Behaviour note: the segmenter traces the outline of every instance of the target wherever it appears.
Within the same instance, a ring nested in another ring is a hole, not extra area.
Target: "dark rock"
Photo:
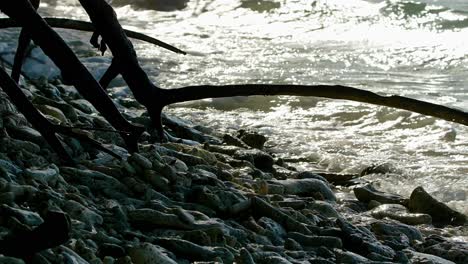
[[[406,206],[408,205],[408,199],[406,199],[398,195],[386,193],[377,190],[370,184],[361,187],[357,187],[353,189],[355,195],[358,200],[362,202],[367,203],[373,200],[377,201],[383,204],[400,204]]]
[[[315,197],[314,194],[318,194],[326,200],[336,202],[336,198],[333,192],[328,185],[324,182],[320,180],[314,179],[289,179],[287,180],[279,180],[271,181],[271,183],[282,185],[284,188],[284,194],[290,194],[302,196],[310,196]]]
[[[249,161],[251,163],[257,168],[264,171],[273,171],[274,159],[268,154],[262,151],[255,149],[251,149],[247,150],[242,150],[236,151],[234,155],[233,154],[233,158],[241,160]]]
[[[318,247],[322,246],[330,248],[342,248],[343,246],[341,239],[335,237],[327,236],[317,236],[305,235],[295,232],[290,232],[289,234],[288,232],[288,237],[293,239],[303,246],[304,247]]]
[[[99,246],[98,255],[102,257],[107,256],[109,256],[117,258],[124,257],[126,254],[125,250],[121,246],[114,244],[108,243],[104,243]]]
[[[238,138],[239,138],[245,143],[249,146],[253,148],[262,149],[267,139],[265,136],[261,135],[256,132],[247,131],[243,130],[239,130],[238,133],[239,133]]]
[[[412,193],[410,197],[409,204],[409,208],[411,212],[429,214],[432,218],[433,224],[438,225],[453,225],[458,226],[466,224],[467,217],[464,215],[452,209],[443,203],[438,201],[430,195],[421,187],[417,187]]]
[[[428,263],[433,264],[455,264],[454,262],[444,259],[440,257],[429,254],[423,253],[418,252],[410,250],[404,250],[404,253],[408,256],[410,263],[420,264],[424,264]]]
[[[155,245],[148,243],[144,243],[133,246],[129,250],[129,255],[133,264],[149,264],[153,263],[168,264],[175,264],[177,263],[165,254],[163,250]]]
[[[419,252],[435,255],[442,258],[452,261],[456,263],[468,263],[468,243],[465,242],[449,240],[439,236],[435,235],[431,235],[426,237],[423,243],[420,244],[415,247]]]
[[[364,227],[356,227],[351,224],[343,219],[338,219],[337,222],[342,231],[342,239],[344,247],[345,248],[366,257],[370,256],[371,253],[375,253],[386,258],[394,259],[396,253],[393,249],[388,246],[384,245],[376,238],[374,234]]]
[[[388,218],[396,220],[406,224],[414,225],[427,224],[432,224],[432,218],[429,214],[413,213],[408,213],[407,208],[402,205],[398,204],[384,204],[379,206],[378,206],[370,211],[370,214],[377,219]]]
[[[397,171],[393,164],[387,163],[384,163],[380,164],[375,164],[368,167],[363,170],[360,174],[360,176],[363,176],[371,174],[383,174],[392,173],[396,171]]]

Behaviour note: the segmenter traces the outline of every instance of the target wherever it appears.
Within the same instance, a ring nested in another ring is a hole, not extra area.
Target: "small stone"
[[[68,121],[66,117],[63,112],[59,109],[48,105],[43,105],[43,104],[41,105],[35,105],[38,110],[44,114],[52,117],[57,119],[58,120],[62,123],[68,123]]]
[[[300,233],[294,232],[290,232],[289,234],[288,232],[288,237],[293,239],[303,246],[306,247],[316,247],[323,246],[329,248],[342,248],[343,246],[341,239],[335,237],[329,236],[314,236],[304,235]]]
[[[24,171],[26,176],[43,183],[54,185],[56,184],[59,175],[58,168],[54,167],[56,168],[39,169],[33,168],[29,168]]]
[[[409,204],[409,209],[411,212],[429,214],[432,218],[433,224],[442,225],[453,225],[458,226],[466,224],[467,217],[464,215],[452,209],[443,203],[438,201],[430,195],[421,187],[416,187],[418,188],[414,189],[410,197]]]
[[[134,152],[130,158],[133,161],[137,164],[144,169],[151,169],[152,167],[152,162],[148,159],[140,154],[135,152],[135,154]]]
[[[79,110],[87,114],[89,114],[96,113],[97,111],[91,103],[86,100],[82,99],[78,99],[68,102],[72,105]]]
[[[402,205],[398,204],[384,204],[378,206],[370,211],[370,214],[377,219],[381,219],[386,217],[392,219],[399,221],[403,223],[411,225],[430,224],[432,223],[432,218],[429,214],[415,213],[409,213],[406,208]]]
[[[320,180],[314,179],[289,179],[287,180],[275,180],[270,182],[284,186],[284,193],[289,194],[303,196],[314,196],[314,194],[318,194],[326,200],[336,202],[336,198],[333,192],[328,185],[324,182]]]
[[[0,211],[2,216],[9,216],[14,217],[20,221],[22,223],[29,226],[37,226],[43,223],[43,220],[37,213],[25,210],[14,208],[4,204],[0,206]]]

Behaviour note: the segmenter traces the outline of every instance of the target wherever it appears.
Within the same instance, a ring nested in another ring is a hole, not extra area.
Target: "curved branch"
[[[461,110],[397,95],[391,95],[387,96],[356,88],[338,85],[290,85],[245,84],[241,85],[232,85],[214,86],[210,85],[192,86],[168,90],[164,90],[163,99],[158,101],[167,105],[175,103],[210,98],[216,98],[238,96],[267,95],[279,95],[310,96],[337,99],[341,99],[397,108],[407,110],[421,114],[435,117],[468,126],[468,112]]]
[[[51,27],[58,28],[70,29],[83,31],[94,32],[95,28],[93,24],[89,22],[77,20],[62,18],[58,18],[46,17],[42,19],[44,19]],[[144,34],[137,32],[129,30],[124,30],[126,35],[131,38],[136,39],[150,43],[180,54],[186,55],[186,52],[164,42]],[[13,20],[9,18],[0,18],[0,28],[20,27],[20,24]]]

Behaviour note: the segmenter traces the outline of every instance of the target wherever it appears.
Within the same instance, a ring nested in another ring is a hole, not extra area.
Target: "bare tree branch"
[[[77,20],[62,18],[58,18],[46,17],[42,19],[44,19],[51,27],[58,28],[77,30],[90,32],[94,32],[95,28],[93,24],[89,22]],[[169,44],[144,34],[137,32],[129,30],[124,30],[126,35],[131,38],[136,39],[150,43],[180,54],[186,55],[186,52],[175,47]],[[20,27],[20,24],[10,18],[0,18],[0,28]]]
[[[368,91],[351,87],[336,85],[283,85],[279,84],[275,85],[259,84],[245,84],[243,85],[234,85],[214,86],[210,85],[190,86],[176,89],[164,90],[163,99],[157,101],[161,101],[168,105],[174,103],[210,98],[216,98],[238,96],[267,95],[284,95],[320,97],[334,99],[342,99],[396,108],[407,110],[425,115],[431,116],[457,123],[468,125],[468,112],[461,110],[397,95],[384,96]]]

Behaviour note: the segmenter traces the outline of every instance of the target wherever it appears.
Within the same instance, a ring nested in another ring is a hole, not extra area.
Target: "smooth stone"
[[[11,207],[7,205],[4,204],[0,206],[0,211],[2,216],[9,216],[14,217],[20,221],[23,224],[30,226],[37,226],[43,223],[44,222],[42,218],[35,212],[33,212],[21,209]]]
[[[144,169],[151,169],[152,167],[153,166],[151,161],[147,158],[140,154],[135,152],[135,153],[132,154],[129,159],[132,161],[133,161],[138,165]]]
[[[312,202],[308,202],[306,206],[307,209],[313,210],[317,212],[322,216],[329,218],[341,218],[342,216],[338,212],[330,203],[323,201],[314,201]]]
[[[432,223],[432,218],[429,214],[415,213],[409,213],[406,207],[402,205],[398,204],[382,204],[371,210],[370,213],[374,218],[381,219],[385,217],[396,220],[403,223],[411,225],[430,224]]]
[[[164,253],[165,252],[155,245],[148,243],[144,243],[131,247],[128,251],[129,256],[134,264],[152,264],[156,263],[165,264],[178,264],[176,262]]]
[[[371,231],[364,227],[355,227],[350,223],[343,219],[340,218],[336,220],[338,225],[342,231],[342,241],[345,249],[348,249],[354,252],[367,257],[368,256],[373,253],[383,256],[384,258],[388,258],[393,259],[396,253],[392,248],[381,243]]]
[[[43,169],[29,168],[24,171],[25,175],[37,181],[53,185],[55,185],[58,179],[59,173],[58,169],[55,165],[51,168]]]
[[[100,245],[97,253],[98,255],[103,257],[106,256],[110,256],[116,258],[124,257],[126,253],[125,250],[125,249],[118,245],[110,243],[104,243]]]
[[[396,169],[393,164],[387,163],[381,163],[383,164],[378,164],[372,165],[364,169],[360,174],[360,176],[363,176],[371,174],[386,174],[391,173],[396,171]]]
[[[19,174],[22,170],[20,168],[9,161],[1,159],[0,160],[0,167],[4,169],[8,172],[12,174]]]
[[[341,263],[358,264],[371,263],[372,261],[360,255],[353,252],[347,251],[343,251],[339,250],[335,252],[336,258],[336,263]]]
[[[138,209],[128,212],[128,216],[129,222],[133,225],[142,226],[148,228],[173,228],[189,230],[192,229],[192,223],[186,223],[181,220],[178,216],[174,214],[170,214],[146,208],[144,209]]]
[[[244,142],[244,143],[253,148],[262,149],[263,149],[264,145],[267,140],[268,139],[264,136],[256,132],[241,130],[237,131],[239,132],[238,138]]]
[[[228,145],[239,147],[244,149],[248,149],[249,147],[248,145],[238,138],[228,134],[224,134],[226,135],[223,135],[223,143],[227,144]]]
[[[329,236],[316,236],[306,235],[299,233],[295,232],[291,232],[287,234],[289,238],[293,239],[303,246],[304,247],[318,247],[323,246],[329,248],[342,248],[343,244],[340,238]]]
[[[419,244],[415,247],[419,252],[432,254],[445,259],[452,261],[456,263],[468,263],[468,243],[461,241],[455,241],[451,239],[447,239],[443,237],[436,235],[431,235],[426,237],[423,243]]]
[[[50,116],[57,119],[58,120],[62,123],[68,123],[68,121],[66,117],[63,112],[59,109],[58,108],[43,104],[39,104],[41,105],[35,105],[38,110],[42,113],[46,115]]]
[[[228,252],[224,251],[216,250],[216,248],[212,248],[198,245],[194,243],[185,240],[174,238],[156,238],[154,243],[159,245],[167,249],[177,255],[180,255],[187,259],[191,261],[208,261],[213,260],[218,257],[226,257],[232,261],[227,263],[232,263],[234,257],[232,254],[228,256],[224,255]]]
[[[410,263],[417,264],[454,264],[456,263],[436,256],[424,253],[422,253],[410,250],[404,250],[404,252],[408,257],[410,261]]]
[[[385,193],[377,190],[370,184],[360,187],[354,187],[353,191],[355,195],[358,200],[367,204],[368,203],[372,200],[378,201],[379,202],[383,204],[398,204],[405,205],[405,207],[408,203],[408,199],[406,199],[401,196],[394,194]]]
[[[0,263],[5,264],[25,264],[25,262],[23,260],[16,258],[4,256],[0,256]]]
[[[237,263],[242,264],[255,264],[255,262],[252,256],[249,251],[245,248],[241,248],[240,252],[239,250],[239,255],[236,259]]]
[[[7,129],[9,134],[13,137],[17,139],[28,141],[44,146],[46,142],[40,133],[36,130],[30,127],[24,126],[20,126],[14,128],[10,127]]]
[[[466,224],[467,217],[461,213],[458,212],[452,209],[445,204],[438,201],[429,194],[421,187],[416,187],[413,191],[410,197],[409,204],[409,209],[411,212],[429,214],[432,218],[432,222],[436,225],[449,225],[460,226]]]
[[[416,228],[408,225],[396,223],[375,222],[371,224],[371,229],[375,234],[384,235],[395,236],[399,236],[403,234],[408,238],[411,244],[413,244],[417,241],[423,241],[423,237],[420,231]]]
[[[234,159],[243,160],[247,161],[251,163],[257,168],[263,171],[273,171],[274,159],[268,154],[260,150],[256,149],[246,149],[244,150],[239,150],[234,153],[233,157]]]
[[[286,180],[275,180],[269,182],[282,185],[284,188],[284,193],[286,194],[304,196],[313,196],[318,193],[324,200],[335,202],[336,198],[333,192],[328,185],[324,182],[320,180],[316,179],[290,179]]]
[[[86,225],[86,230],[91,230],[97,226],[103,224],[103,217],[97,213],[81,204],[77,202],[72,200],[67,200],[69,201],[66,201],[62,209],[69,214],[72,219],[74,219],[78,220],[82,222]]]
[[[327,179],[322,176],[308,171],[303,171],[305,172],[300,172],[294,175],[294,178],[301,179],[317,179],[322,181],[328,184],[329,183]]]
[[[69,103],[79,110],[87,114],[89,114],[96,113],[97,111],[91,103],[84,99],[78,99],[74,100],[71,100]]]

